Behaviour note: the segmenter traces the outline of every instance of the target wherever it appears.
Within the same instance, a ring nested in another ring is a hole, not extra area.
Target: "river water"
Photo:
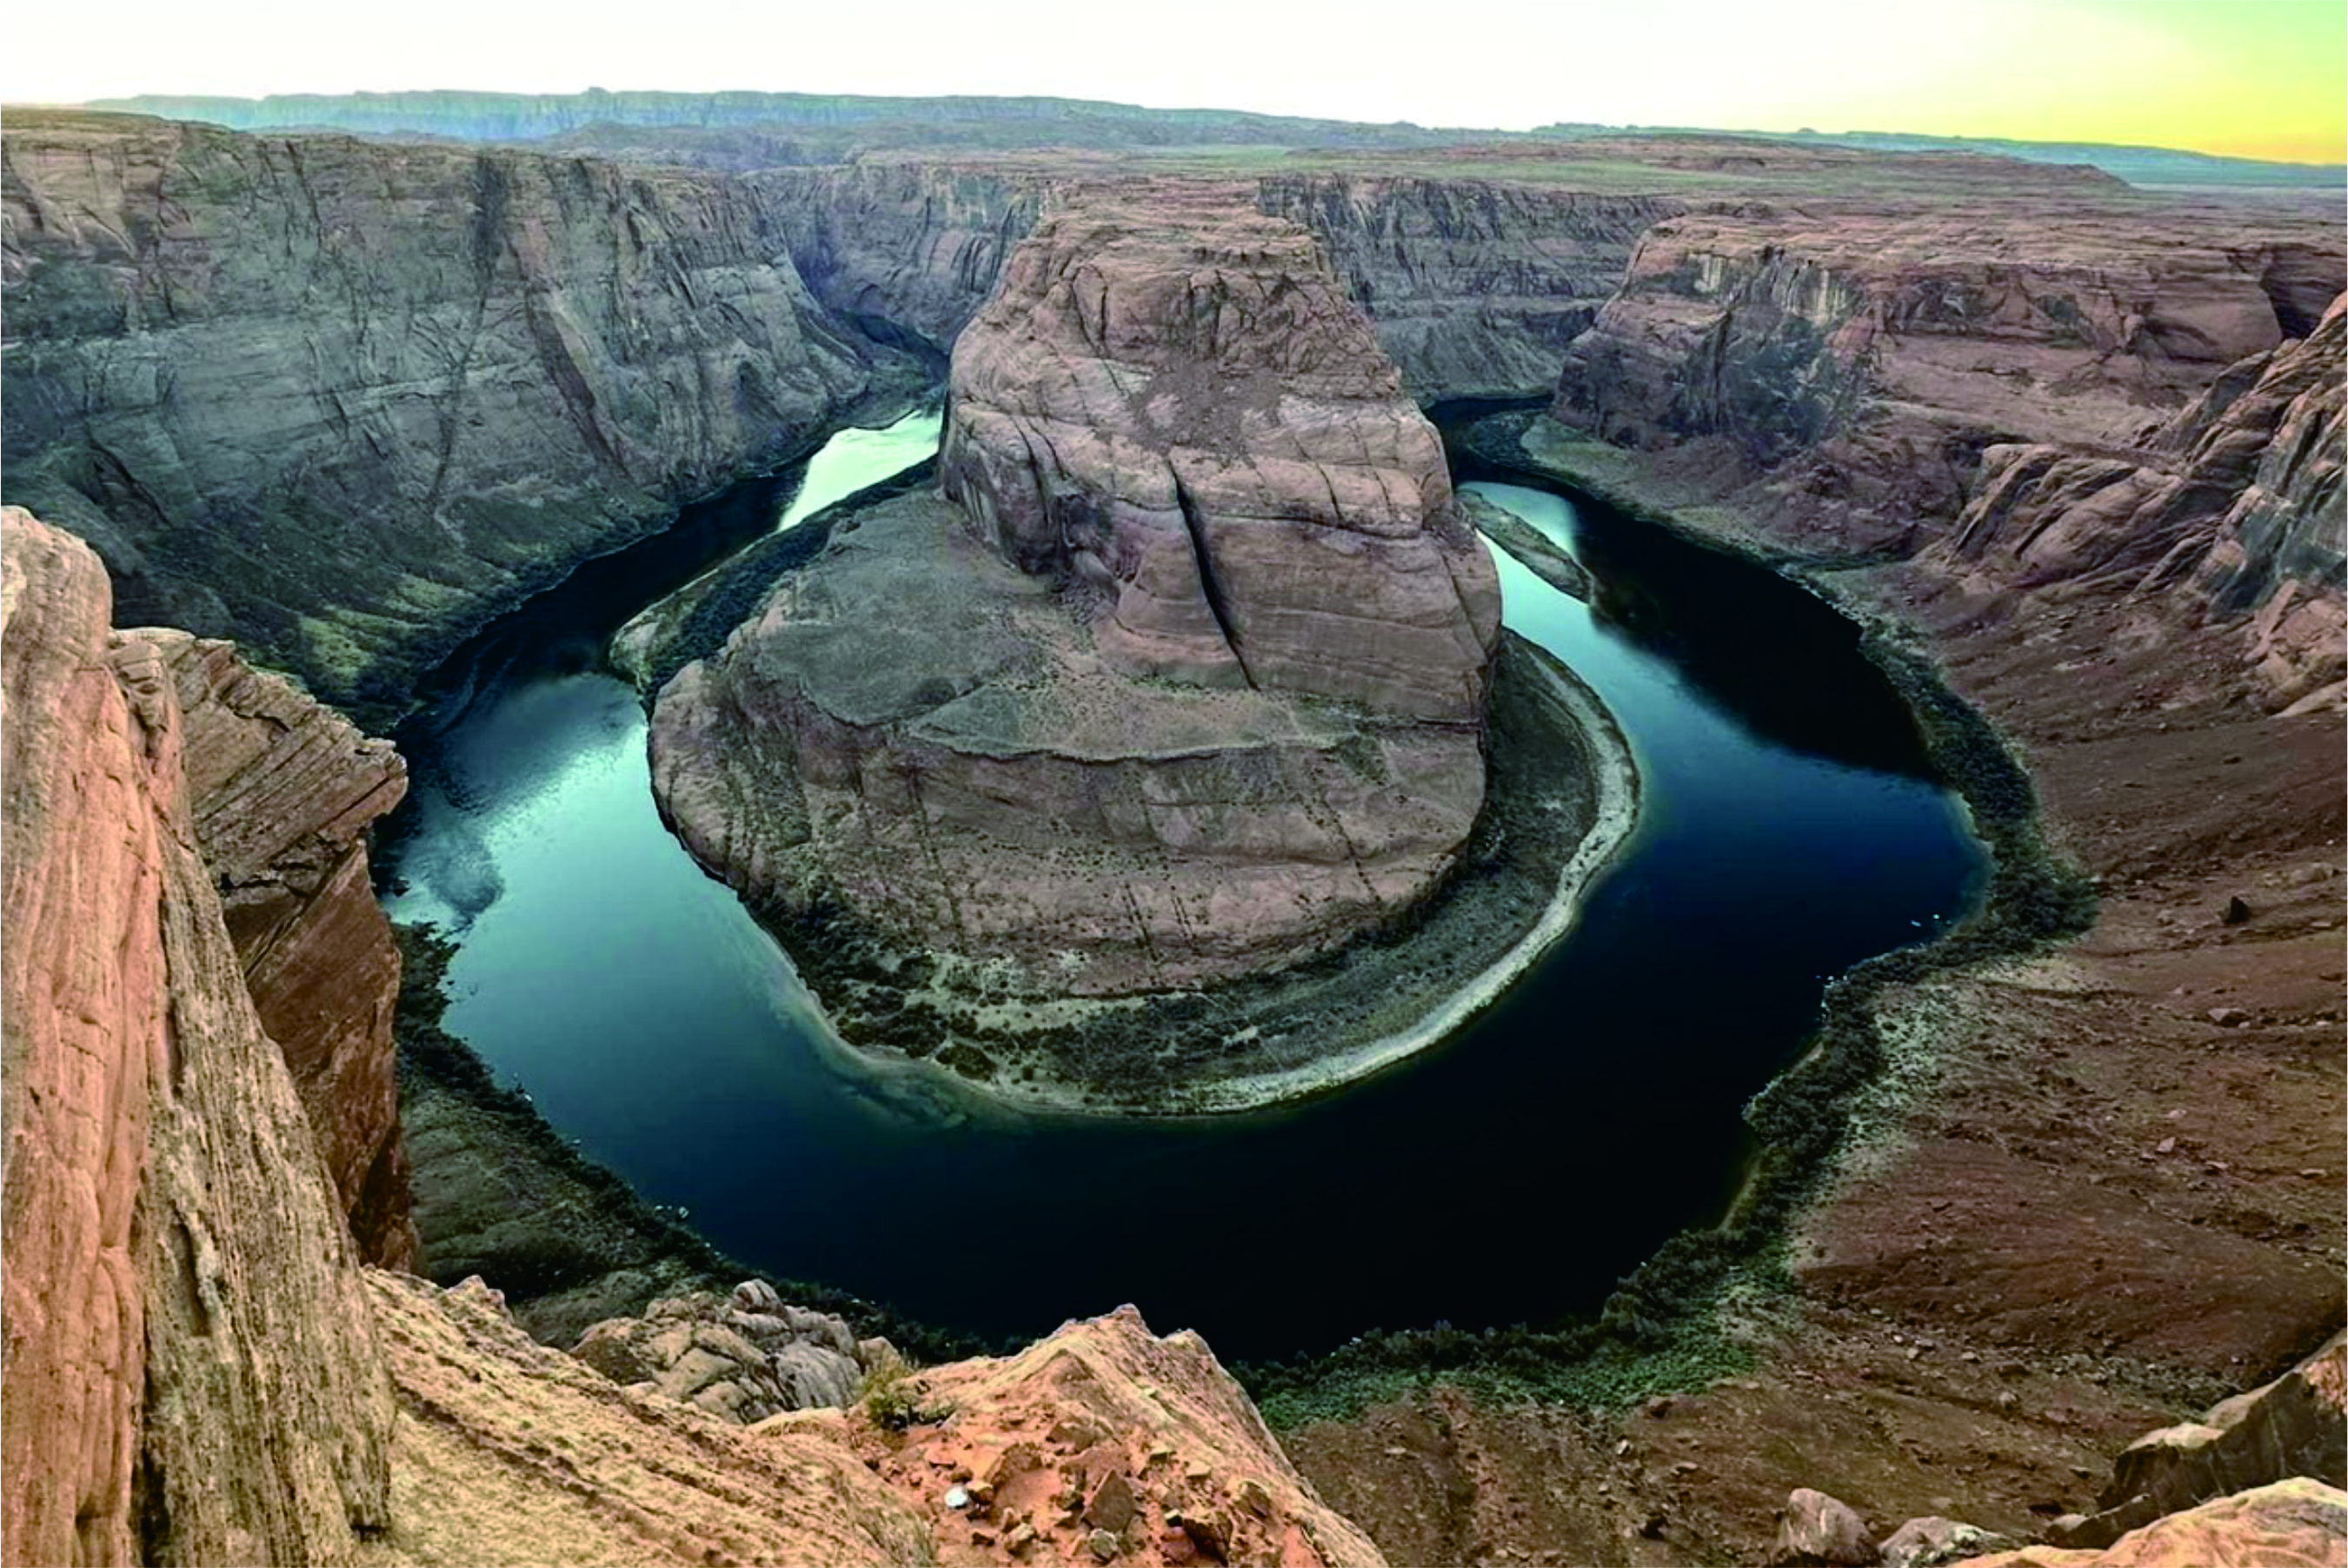
[[[602,669],[602,649],[626,618],[748,536],[806,515],[931,455],[939,422],[928,413],[879,432],[844,431],[804,468],[691,507],[663,539],[592,566],[462,650],[402,738],[415,782],[380,857],[393,918],[435,921],[458,940],[447,1022],[551,1120],[654,1203],[680,1206],[716,1246],[775,1275],[826,1281],[944,1326],[1023,1337],[1131,1300],[1158,1329],[1194,1327],[1231,1358],[1327,1348],[1366,1328],[1544,1322],[1588,1309],[1669,1234],[1721,1212],[1745,1153],[1740,1105],[1790,1058],[1816,1017],[1823,980],[1867,956],[1925,938],[1968,907],[1983,868],[1958,802],[1931,775],[1907,714],[1833,610],[1776,576],[1589,504],[1516,484],[1475,486],[1575,553],[1599,583],[1587,607],[1498,556],[1508,624],[1569,661],[1616,712],[1643,770],[1642,821],[1568,940],[1496,1006],[1436,1051],[1318,1102],[1186,1124],[1006,1119],[901,1075],[869,1074],[819,1046],[808,1001],[780,951],[723,885],[705,877],[661,825],[649,791],[644,715],[632,690]]]

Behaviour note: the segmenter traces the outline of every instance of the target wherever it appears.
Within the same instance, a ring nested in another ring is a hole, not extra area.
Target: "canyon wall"
[[[903,160],[731,176],[508,149],[375,143],[65,111],[15,112],[0,155],[0,275],[7,307],[5,496],[93,541],[115,578],[127,619],[234,638],[261,662],[294,671],[324,699],[384,721],[469,630],[583,559],[632,538],[683,500],[791,456],[861,399],[914,392],[932,377],[1016,243],[1051,206],[1103,181],[1078,167]],[[1275,176],[1231,183],[1239,197],[1318,233],[1417,397],[1534,392],[1554,381],[1564,342],[1594,312],[1645,219],[1674,204],[1464,181]]]
[[[284,1055],[364,1260],[396,1269],[412,1266],[418,1245],[410,1213],[408,1159],[400,1135],[393,1030],[400,964],[389,925],[373,893],[365,834],[370,825],[406,794],[406,765],[388,742],[370,738],[278,677],[251,671],[230,644],[162,628],[128,633],[155,651],[176,688],[184,730],[183,764],[199,844],[216,885],[261,1024]]]
[[[1989,590],[2117,583],[2176,625],[2243,621],[2247,655],[2269,706],[2284,707],[2341,681],[2343,504],[2339,483],[2342,263],[2335,229],[2286,213],[2182,206],[2159,212],[2015,201],[2008,210],[1840,214],[1827,220],[1770,213],[1697,213],[1660,222],[1644,236],[1620,290],[1570,349],[1550,415],[1561,425],[1630,449],[1725,498],[1764,538],[1809,555],[1897,558],[1929,552]]]
[[[342,1563],[387,1522],[392,1398],[340,1206],[283,1059],[257,1015],[207,866],[181,762],[191,738],[164,657],[145,639],[109,633],[107,577],[87,547],[12,508],[0,515],[5,552],[5,1197],[0,1203],[7,1334],[0,1377],[0,1534],[13,1561]]]
[[[1265,177],[1258,185],[1258,204],[1266,213],[1301,222],[1320,239],[1354,301],[1372,316],[1381,345],[1400,368],[1413,397],[1514,397],[1542,393],[1557,384],[1568,347],[1613,293],[1642,233],[1654,222],[1686,210],[1686,200],[1666,195],[1613,195],[1509,183],[1464,174],[1459,178],[1387,178],[1323,174]]]
[[[14,114],[0,161],[9,350],[5,364],[7,496],[91,539],[109,565],[129,617],[237,639],[265,661],[299,671],[329,701],[393,707],[473,623],[591,553],[621,543],[685,498],[799,450],[860,397],[922,384],[917,364],[847,327],[812,295],[791,265],[787,220],[746,187],[689,173],[441,146],[376,146],[333,137],[252,137],[191,125],[57,112]]]
[[[2240,360],[2137,450],[2123,456],[2039,444],[1999,445],[1983,452],[1981,477],[1947,546],[1948,556],[1994,585],[2027,589],[2063,581],[2107,581],[2143,600],[2179,596],[2208,620],[2252,617],[2258,668],[2276,706],[2288,706],[2343,679],[2343,548],[2348,548],[2348,497],[2341,488],[2344,409],[2348,409],[2348,294],[2333,303],[2309,335]]]
[[[802,912],[836,904],[898,945],[1010,964],[1025,983],[1062,995],[1162,989],[1275,968],[1331,947],[1426,894],[1450,866],[1482,802],[1481,713],[1500,606],[1490,562],[1457,518],[1439,444],[1303,230],[1250,212],[1220,190],[1140,209],[1102,204],[1055,216],[1016,251],[994,301],[957,342],[940,499],[914,496],[873,510],[775,593],[715,659],[686,667],[659,697],[652,733],[655,793],[695,855],[758,904]]]

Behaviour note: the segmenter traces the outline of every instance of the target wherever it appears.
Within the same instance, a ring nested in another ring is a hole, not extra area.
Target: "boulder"
[[[689,1403],[729,1421],[748,1425],[782,1411],[839,1407],[851,1403],[862,1368],[854,1337],[842,1319],[785,1304],[770,1284],[754,1279],[738,1286],[726,1298],[705,1292],[654,1301],[642,1317],[613,1318],[590,1326],[572,1349],[572,1355],[623,1387],[648,1384],[663,1396]]]
[[[2016,1545],[2011,1539],[1979,1527],[1937,1516],[1909,1519],[1877,1548],[1883,1568],[1941,1568]]]
[[[1780,1565],[1835,1565],[1838,1568],[1862,1568],[1878,1561],[1877,1548],[1858,1514],[1840,1501],[1810,1489],[1799,1488],[1789,1493],[1783,1513],[1774,1562]]]

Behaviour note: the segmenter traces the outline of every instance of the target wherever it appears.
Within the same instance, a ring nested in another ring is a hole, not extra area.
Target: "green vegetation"
[[[931,1402],[927,1385],[913,1374],[913,1368],[900,1355],[889,1350],[859,1379],[854,1402],[875,1426],[887,1431],[901,1432],[911,1426],[941,1422],[954,1412],[952,1401]]]

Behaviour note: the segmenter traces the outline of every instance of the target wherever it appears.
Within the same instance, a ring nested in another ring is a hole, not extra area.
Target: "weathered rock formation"
[[[2200,1420],[2154,1430],[2121,1453],[2094,1515],[2060,1525],[2049,1533],[2061,1544],[2100,1548],[2166,1514],[2176,1513],[2217,1498],[2301,1476],[2332,1482],[2348,1475],[2348,1334],[2343,1334],[2282,1378],[2212,1407]]]
[[[753,1279],[736,1286],[729,1298],[707,1291],[654,1301],[641,1317],[608,1318],[589,1327],[571,1353],[620,1384],[691,1403],[714,1415],[747,1424],[783,1411],[848,1405],[860,1378],[887,1353],[884,1340],[860,1344],[843,1319],[784,1303],[771,1285]]]
[[[96,557],[81,543],[11,508],[0,514],[5,568],[0,686],[5,692],[5,969],[0,969],[5,1130],[0,1208],[6,1336],[0,1376],[0,1536],[12,1561],[341,1563],[387,1520],[391,1398],[341,1210],[283,1058],[257,1017],[199,838],[183,760],[190,735],[170,671],[154,643],[108,632],[108,584]]]
[[[1967,1560],[1967,1568],[2330,1568],[2348,1553],[2348,1492],[2319,1481],[2299,1477],[2223,1498],[2156,1521],[2106,1547],[2071,1549],[2041,1544]]]
[[[1642,233],[1653,223],[1687,210],[1685,200],[1664,195],[1615,194],[1517,184],[1474,177],[1472,163],[1457,178],[1360,178],[1334,174],[1265,177],[1256,197],[1262,211],[1306,225],[1321,241],[1352,298],[1371,316],[1381,345],[1402,370],[1406,387],[1418,399],[1535,395],[1556,385],[1569,347],[1613,292]]]
[[[1178,987],[1276,967],[1328,948],[1424,895],[1447,870],[1482,802],[1480,719],[1499,605],[1490,561],[1457,518],[1440,446],[1304,232],[1219,202],[1212,208],[1094,209],[1053,219],[1014,255],[998,298],[959,341],[941,483],[960,507],[912,497],[873,510],[775,594],[716,659],[686,668],[661,695],[652,727],[654,787],[687,845],[752,899],[801,911],[835,905],[901,946],[994,961],[1057,992],[1099,995]]]
[[[1115,668],[1208,685],[1292,691],[1348,700],[1406,716],[1471,724],[1479,716],[1499,606],[1489,562],[1457,519],[1442,447],[1306,231],[1288,223],[1231,214],[1212,194],[1192,206],[1169,191],[1145,206],[1086,205],[1048,221],[1014,253],[997,295],[957,341],[940,487],[968,513],[979,536],[1025,572],[1090,585],[1108,599],[1098,645]]]
[[[1070,1324],[1012,1358],[960,1362],[921,1374],[921,1402],[944,1416],[907,1427],[903,1444],[883,1453],[880,1471],[931,1521],[942,1561],[985,1561],[1001,1554],[1036,1563],[1371,1564],[1384,1560],[1364,1533],[1324,1504],[1291,1465],[1256,1412],[1200,1338],[1186,1330],[1156,1338],[1130,1306],[1101,1317]]]
[[[250,137],[201,126],[63,112],[13,113],[0,163],[0,267],[8,302],[6,495],[96,543],[120,586],[128,616],[241,640],[333,700],[398,703],[411,681],[489,612],[732,476],[791,455],[848,404],[883,386],[918,387],[921,369],[825,311],[793,268],[787,217],[755,190],[712,177],[513,152],[364,144],[339,137]]]
[[[278,677],[252,671],[230,645],[168,629],[126,633],[156,650],[177,688],[185,737],[182,752],[199,845],[213,876],[261,1023],[284,1054],[364,1260],[396,1269],[411,1266],[416,1254],[407,1154],[400,1136],[392,1026],[400,968],[390,928],[372,889],[364,835],[369,824],[396,804],[406,792],[406,765],[388,742],[370,738]]]
[[[2348,496],[2341,486],[2348,419],[2348,294],[2335,300],[2310,333],[2234,364],[2137,451],[2123,456],[2044,445],[1998,445],[1983,452],[1980,477],[1948,547],[1951,555],[1997,584],[2029,589],[2060,581],[2113,582],[2141,599],[2185,597],[2207,619],[2252,618],[2259,667],[2280,708],[2343,681],[2343,583],[2348,583]]]
[[[1957,515],[1982,446],[2015,440],[2123,446],[2241,359],[2272,350],[2297,323],[2311,323],[2340,289],[2337,262],[2326,277],[2321,239],[2262,238],[2204,215],[2171,214],[2165,224],[2095,210],[2065,214],[2059,228],[2026,204],[2001,212],[1849,213],[1823,222],[1797,213],[1692,214],[1648,230],[1615,296],[1570,350],[1553,410],[1558,420],[1620,445],[1653,448],[1710,438],[1768,484],[1787,524],[1839,549],[1910,549],[1929,539]]]

